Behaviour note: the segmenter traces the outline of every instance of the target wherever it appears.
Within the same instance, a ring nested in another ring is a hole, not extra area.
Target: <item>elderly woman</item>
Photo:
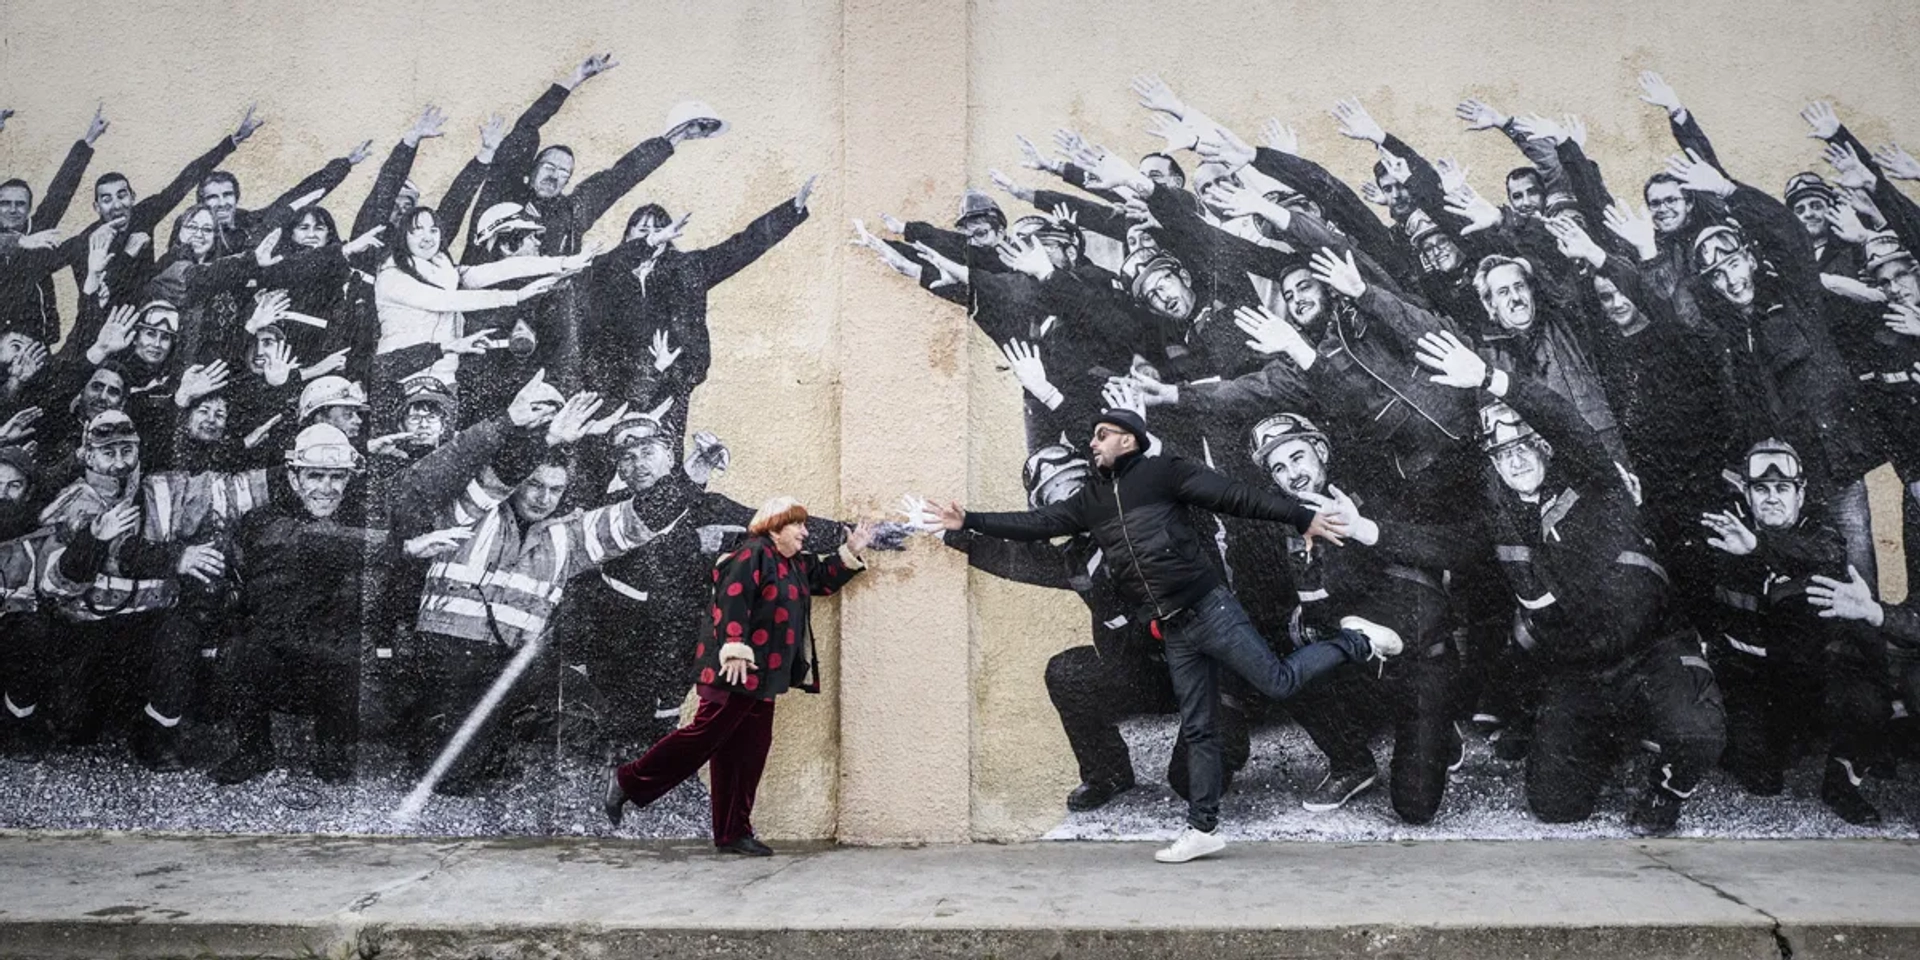
[[[710,762],[712,830],[718,850],[750,856],[769,856],[773,851],[755,837],[749,817],[772,739],[775,697],[792,688],[819,693],[818,661],[809,626],[810,597],[830,595],[866,566],[858,555],[872,540],[873,528],[865,523],[854,529],[835,554],[803,554],[808,512],[790,497],[768,501],[751,520],[747,542],[718,561],[713,572],[712,635],[696,647],[698,709],[691,723],[664,737],[638,759],[615,769],[605,799],[606,814],[618,826],[627,801],[644,808]]]

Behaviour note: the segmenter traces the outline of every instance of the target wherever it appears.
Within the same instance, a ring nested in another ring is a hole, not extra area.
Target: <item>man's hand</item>
[[[283,232],[281,228],[276,228],[265,235],[254,249],[254,257],[257,264],[261,267],[269,267],[280,263],[284,258],[276,254],[275,250]]]
[[[1825,140],[1830,139],[1836,135],[1842,124],[1832,104],[1824,101],[1813,101],[1798,114],[1811,127],[1808,137]]]
[[[23,443],[32,437],[35,432],[34,424],[44,415],[43,409],[37,406],[29,406],[15,413],[0,425],[0,446],[15,446]]]
[[[1820,575],[1811,576],[1807,589],[1808,604],[1820,609],[1818,617],[1864,621],[1876,628],[1884,625],[1884,609],[1874,598],[1871,588],[1855,567],[1848,565],[1848,581],[1844,582]]]
[[[350,166],[356,166],[367,159],[372,154],[372,140],[368,139],[363,141],[350,151],[345,158]]]
[[[1650,215],[1644,206],[1633,208],[1624,203],[1617,202],[1608,206],[1603,213],[1605,225],[1610,231],[1632,246],[1643,261],[1653,259],[1657,254],[1656,232]]]
[[[1316,540],[1323,540],[1336,547],[1344,544],[1343,538],[1348,534],[1349,528],[1337,517],[1325,511],[1316,513],[1309,527],[1304,533],[1304,537],[1309,546]]]
[[[1439,178],[1443,193],[1453,192],[1467,187],[1470,168],[1460,164],[1451,158],[1441,157],[1434,160],[1433,166]]]
[[[266,326],[279,322],[291,308],[290,296],[287,290],[271,290],[262,292],[256,295],[254,309],[245,325],[245,329],[248,334],[254,334]]]
[[[597,393],[583,391],[568,398],[548,424],[545,440],[550,447],[566,446],[576,444],[588,434],[589,425],[604,402]]]
[[[621,422],[629,418],[631,410],[631,403],[623,401],[614,411],[606,416],[589,420],[584,427],[584,436],[604,436]],[[649,415],[658,422],[673,402],[670,397]]]
[[[649,231],[645,237],[645,242],[650,246],[658,250],[681,238],[691,215],[690,211],[663,226]]]
[[[104,116],[104,104],[98,104],[82,140],[90,147],[109,129],[110,123]]]
[[[325,356],[311,366],[300,368],[301,378],[307,382],[329,374],[339,372],[345,369],[349,348],[343,348]],[[298,367],[298,358],[291,356],[291,348],[288,347],[288,362]]]
[[[411,538],[404,543],[403,548],[407,556],[419,559],[438,559],[453,553],[474,536],[474,530],[470,527],[452,527],[437,530]]]
[[[1336,255],[1332,249],[1324,247],[1312,255],[1309,265],[1311,272],[1324,285],[1349,298],[1358,298],[1365,292],[1366,284],[1355,261],[1352,251],[1348,250],[1343,256]]]
[[[937,289],[949,285],[966,283],[967,277],[958,272],[959,266],[923,242],[915,241],[909,245],[921,256],[923,262],[935,270],[937,277],[928,283],[929,289]]]
[[[1057,175],[1064,171],[1065,161],[1045,158],[1030,140],[1022,135],[1016,135],[1016,140],[1021,152],[1021,163],[1025,168],[1046,171]]]
[[[1251,163],[1257,154],[1254,148],[1225,126],[1210,121],[1195,127],[1198,136],[1194,150],[1204,161],[1221,164],[1232,170],[1237,171]]]
[[[1667,161],[1666,172],[1677,179],[1685,189],[1724,197],[1732,196],[1737,186],[1717,168],[1704,160],[1692,150],[1687,150],[1685,154],[1670,156]]]
[[[1258,190],[1222,179],[1214,182],[1210,187],[1209,198],[1216,208],[1228,218],[1255,216],[1267,220],[1283,231],[1291,226],[1291,211],[1269,200]]]
[[[176,406],[183,410],[191,407],[197,400],[225,388],[230,381],[230,370],[224,360],[216,360],[208,364],[191,366],[182,373],[174,398]]]
[[[1010,238],[1002,241],[995,249],[1001,261],[1010,268],[1043,281],[1051,277],[1054,268],[1046,249],[1033,237],[1021,239]]]
[[[1895,333],[1907,336],[1920,337],[1920,308],[1897,303],[1888,303],[1889,311],[1883,316],[1886,326]]]
[[[1570,140],[1583,149],[1587,145],[1588,133],[1587,126],[1579,116],[1572,114],[1565,114],[1561,121],[1561,126]]]
[[[1138,96],[1140,107],[1172,115],[1177,118],[1185,116],[1188,111],[1186,106],[1159,77],[1151,75],[1142,75],[1134,77],[1130,85],[1132,92]]]
[[[1147,127],[1148,134],[1165,142],[1165,152],[1170,154],[1185,150],[1194,150],[1201,136],[1198,130],[1177,116],[1161,113],[1156,113],[1150,116]]]
[[[949,500],[945,505],[934,505],[932,509],[934,518],[943,529],[956,531],[963,528],[966,514],[965,509],[956,501]]]
[[[1557,146],[1567,141],[1570,135],[1557,121],[1538,114],[1530,114],[1524,117],[1518,117],[1513,120],[1516,131],[1528,140],[1542,140],[1550,142]]]
[[[519,428],[531,428],[545,423],[552,418],[554,411],[546,409],[547,401],[536,399],[545,392],[545,370],[541,367],[511,400],[507,411],[510,423]]]
[[[1823,152],[1823,157],[1836,171],[1839,184],[1847,188],[1871,191],[1877,184],[1878,179],[1850,144],[1831,142]]]
[[[1757,536],[1729,511],[1703,513],[1700,523],[1714,535],[1705,540],[1708,545],[1732,555],[1743,556],[1751,554],[1758,547]]]
[[[491,164],[499,147],[503,141],[507,128],[505,118],[497,114],[491,114],[479,128],[479,147],[474,158],[482,164]]]
[[[1416,362],[1437,372],[1428,379],[1437,384],[1460,389],[1476,389],[1485,381],[1488,371],[1488,364],[1449,330],[1422,334],[1416,344]]]
[[[1829,207],[1826,218],[1831,227],[1833,235],[1844,242],[1860,245],[1875,234],[1862,221],[1857,210],[1850,203]]]
[[[1261,128],[1263,144],[1269,148],[1279,153],[1295,156],[1299,155],[1299,138],[1294,128],[1281,122],[1278,118],[1269,118]]]
[[[375,456],[385,456],[396,459],[407,459],[409,455],[401,445],[413,436],[410,431],[402,431],[368,439],[367,454]]]
[[[374,227],[343,245],[341,250],[343,257],[351,258],[363,251],[383,246],[383,242],[381,236],[387,226],[384,224]]]
[[[1604,266],[1606,253],[1571,216],[1563,215],[1545,219],[1541,222],[1554,237],[1560,253],[1571,260],[1579,261],[1583,260],[1596,270]]]
[[[1349,98],[1336,102],[1329,112],[1337,122],[1342,135],[1351,139],[1368,141],[1378,145],[1384,144],[1386,136],[1384,129],[1376,122],[1356,98]]]
[[[652,359],[652,366],[656,372],[665,372],[682,355],[683,349],[671,347],[668,331],[664,329],[654,331],[649,347],[649,353]]]
[[[255,118],[257,103],[249,105],[243,118],[236,130],[230,137],[231,143],[236,147],[240,146],[258,130],[266,121],[262,118]]]
[[[177,572],[182,575],[191,577],[203,583],[210,583],[224,575],[225,563],[223,554],[213,544],[191,544],[185,548],[177,564]]]
[[[293,369],[298,365],[293,355],[291,344],[283,340],[274,344],[266,353],[262,360],[262,376],[267,384],[276,388],[285,386],[290,379]]]
[[[87,240],[88,252],[88,283],[92,283],[103,276],[113,254],[112,246],[117,234],[112,224],[102,224],[90,233]]]
[[[730,467],[731,457],[729,448],[713,433],[706,431],[698,431],[692,437],[692,448],[683,465],[683,470],[692,481],[701,486],[706,486],[714,476],[723,473]]]
[[[1660,74],[1652,71],[1642,71],[1638,79],[1642,92],[1640,98],[1645,102],[1662,108],[1668,112],[1670,118],[1677,119],[1686,111],[1676,91],[1668,84]]]
[[[1447,192],[1443,199],[1444,211],[1467,220],[1469,224],[1459,229],[1462,236],[1497,227],[1502,219],[1501,211],[1469,185],[1463,184],[1459,189]]]
[[[587,80],[618,66],[618,61],[613,59],[611,52],[603,54],[593,55],[586,58],[561,85],[571,92]]]
[[[1083,169],[1087,186],[1093,189],[1123,189],[1142,195],[1152,192],[1153,185],[1151,181],[1139,173],[1136,168],[1103,147],[1088,146],[1073,155],[1073,161]]]
[[[1021,187],[1005,174],[998,169],[990,168],[988,174],[990,181],[998,188],[1017,199],[1030,203],[1034,202],[1035,193],[1034,189]]]
[[[1477,98],[1467,98],[1459,103],[1455,109],[1456,117],[1465,122],[1469,131],[1477,131],[1502,127],[1508,121],[1508,117],[1489,104]]]
[[[49,352],[44,344],[37,341],[30,341],[22,347],[8,363],[7,380],[16,388],[28,382],[44,368],[49,358]]]
[[[1904,180],[1920,180],[1920,161],[1907,151],[1892,142],[1877,149],[1873,155],[1874,161],[1889,178]]]
[[[18,246],[24,250],[38,250],[53,249],[60,244],[61,238],[57,230],[50,229],[22,235],[18,240]]]
[[[1309,368],[1317,357],[1313,348],[1291,322],[1263,306],[1242,305],[1235,308],[1233,318],[1235,323],[1249,338],[1245,344],[1257,353],[1267,356],[1286,354],[1302,369]]]
[[[138,308],[130,304],[122,304],[113,308],[97,335],[94,343],[87,356],[89,362],[97,366],[111,356],[128,348],[132,343]]]
[[[906,230],[906,223],[889,213],[884,212],[879,216],[884,229],[892,234],[903,237]]]
[[[1821,273],[1820,278],[1823,287],[1829,292],[1858,303],[1885,303],[1887,299],[1884,292],[1853,277],[1826,273]]]
[[[1014,375],[1025,391],[1050,409],[1057,409],[1063,398],[1058,389],[1049,382],[1045,368],[1035,344],[1015,339],[1003,344],[1001,349]]]
[[[818,175],[808,176],[798,191],[793,202],[796,212],[806,212]]]
[[[140,509],[136,499],[128,499],[108,508],[92,520],[89,528],[92,536],[103,543],[111,542],[135,530],[140,520]]]
[[[1347,529],[1349,535],[1364,545],[1372,545],[1377,543],[1380,531],[1377,522],[1363,516],[1352,498],[1337,487],[1329,485],[1327,496],[1306,492],[1299,494],[1300,500],[1317,509],[1323,516]]]
[[[435,105],[429,104],[402,137],[402,142],[409,147],[416,147],[423,139],[436,138],[443,135],[447,116]]]
[[[1392,183],[1408,183],[1411,178],[1411,168],[1408,162],[1382,146],[1377,149],[1378,157],[1386,178]]]

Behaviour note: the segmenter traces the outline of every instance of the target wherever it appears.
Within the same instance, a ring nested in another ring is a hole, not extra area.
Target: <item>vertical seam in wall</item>
[[[847,637],[844,628],[843,609],[836,605],[836,633],[838,640],[830,722],[835,733],[828,818],[828,836],[836,841],[840,839],[846,757],[842,702],[845,690]],[[844,369],[842,347],[846,258],[842,254],[842,244],[831,244],[834,302],[831,335],[834,374],[833,383],[835,428],[834,433],[837,450],[836,498],[844,509],[842,479],[845,475],[844,398]],[[847,0],[838,0],[839,29],[836,33],[834,56],[838,90],[837,104],[839,189],[835,194],[836,223],[844,220],[851,175],[849,169],[847,79]]]
[[[967,790],[965,835],[970,842],[976,839],[978,791],[977,778],[980,749],[975,713],[975,670],[980,646],[970,587],[973,572],[970,566],[961,573],[962,611],[967,630],[966,685],[963,706],[967,728]],[[962,157],[962,189],[970,183],[970,172],[976,159],[972,152],[975,104],[972,70],[972,42],[978,17],[978,0],[967,0],[962,59],[964,106],[960,149]],[[972,499],[974,463],[972,433],[973,379],[971,375],[971,335],[973,330],[971,298],[961,318],[960,347],[956,352],[963,385],[963,422],[967,424],[968,439],[962,473],[963,485],[962,495],[967,502]]]

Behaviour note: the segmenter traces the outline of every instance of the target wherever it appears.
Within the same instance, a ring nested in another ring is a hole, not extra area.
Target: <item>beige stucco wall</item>
[[[1498,134],[1464,134],[1451,108],[1465,94],[1483,95],[1509,111],[1578,112],[1591,128],[1591,149],[1624,193],[1672,150],[1661,114],[1637,101],[1634,73],[1661,69],[1697,112],[1733,170],[1770,191],[1817,157],[1795,112],[1810,98],[1830,98],[1868,143],[1920,129],[1919,8],[1899,0],[1528,3],[1504,0],[1318,2],[985,0],[809,0],[695,3],[328,2],[145,2],[11,3],[0,20],[0,101],[20,112],[0,135],[0,162],[40,184],[101,99],[114,123],[88,177],[117,168],[149,190],[231,128],[251,100],[270,122],[230,163],[255,202],[370,136],[377,152],[327,205],[347,220],[385,151],[427,102],[447,110],[449,136],[424,145],[413,178],[435,197],[474,148],[474,127],[491,111],[510,117],[587,53],[614,50],[623,65],[579,90],[546,135],[575,146],[582,176],[661,128],[667,106],[684,97],[704,98],[735,124],[723,139],[688,145],[593,234],[609,241],[632,204],[651,198],[694,214],[684,246],[713,243],[821,173],[812,222],[713,297],[714,367],[691,418],[732,445],[735,466],[718,486],[747,503],[785,491],[834,516],[882,512],[907,489],[1001,509],[1018,506],[1022,442],[1017,388],[964,315],[842,246],[846,216],[950,219],[958,191],[993,165],[1019,175],[1013,134],[1044,138],[1063,121],[1128,155],[1154,148],[1126,82],[1137,71],[1156,71],[1194,103],[1250,137],[1268,115],[1297,125],[1305,152],[1356,182],[1374,158],[1362,145],[1340,139],[1324,111],[1338,96],[1359,95],[1383,124],[1430,155],[1460,158],[1488,194],[1518,157]],[[766,834],[874,841],[1030,837],[1057,822],[1073,766],[1040,680],[1046,657],[1085,638],[1085,610],[1072,596],[968,574],[958,554],[921,539],[905,556],[884,557],[859,591],[819,612],[828,696],[785,699],[760,817]],[[84,192],[67,224],[84,223]],[[1893,563],[1890,595],[1905,594]]]

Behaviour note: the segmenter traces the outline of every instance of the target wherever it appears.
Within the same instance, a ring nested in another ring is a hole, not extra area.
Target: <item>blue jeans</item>
[[[1366,637],[1345,629],[1334,639],[1309,644],[1283,658],[1275,654],[1251,623],[1241,605],[1225,586],[1216,587],[1190,609],[1162,623],[1167,663],[1181,718],[1181,734],[1187,740],[1190,789],[1188,825],[1210,833],[1217,825],[1223,779],[1220,741],[1216,732],[1215,714],[1219,699],[1217,670],[1225,666],[1271,700],[1284,700],[1298,693],[1306,684],[1348,662],[1363,662],[1370,652]]]

